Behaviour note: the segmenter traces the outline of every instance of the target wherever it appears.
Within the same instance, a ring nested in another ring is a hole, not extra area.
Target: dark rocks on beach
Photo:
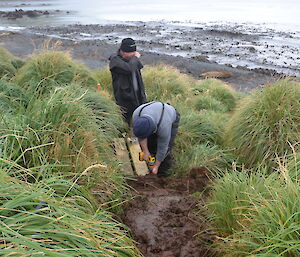
[[[30,18],[35,18],[44,15],[50,15],[50,11],[32,10],[25,11],[22,9],[15,9],[15,11],[10,12],[6,12],[0,11],[0,17],[10,19],[20,19],[26,16]],[[61,12],[58,10],[56,10],[56,12]]]
[[[208,56],[199,55],[197,56],[193,56],[192,59],[203,62],[211,62],[208,60]]]

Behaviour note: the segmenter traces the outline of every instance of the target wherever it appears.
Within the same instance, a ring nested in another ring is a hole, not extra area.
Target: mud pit
[[[195,210],[197,199],[190,194],[197,192],[203,192],[208,184],[209,180],[205,174],[204,170],[196,170],[187,178],[182,179],[174,178],[158,178],[153,175],[148,175],[144,177],[139,177],[134,181],[127,182],[132,186],[134,197],[126,206],[122,220],[131,230],[134,238],[145,257],[202,257],[215,256],[209,248],[210,234],[197,235],[199,231],[203,231],[207,229],[205,222],[196,215]]]

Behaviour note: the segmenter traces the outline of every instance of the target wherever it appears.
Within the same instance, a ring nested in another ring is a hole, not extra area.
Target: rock
[[[31,18],[38,17],[39,15],[40,14],[36,11],[28,11],[27,10],[26,15]]]
[[[203,62],[209,62],[209,61],[207,56],[199,55],[197,56],[193,56],[192,59]]]
[[[232,77],[233,74],[231,72],[221,71],[212,71],[214,72],[209,72],[203,73],[199,76],[206,78],[228,78]]]

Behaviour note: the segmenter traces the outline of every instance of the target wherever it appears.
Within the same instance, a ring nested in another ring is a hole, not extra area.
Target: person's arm
[[[131,58],[128,62],[120,60],[120,57],[115,56],[117,57],[112,58],[109,65],[110,71],[119,73],[127,75],[132,73],[140,63],[137,57],[135,56]]]
[[[139,143],[144,154],[143,160],[144,159],[146,161],[148,161],[150,156],[150,153],[148,147],[148,143],[147,138],[140,140],[139,138]]]

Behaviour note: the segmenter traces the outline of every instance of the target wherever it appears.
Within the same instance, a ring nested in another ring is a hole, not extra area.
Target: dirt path
[[[215,256],[210,250],[207,244],[211,237],[207,234],[197,235],[199,231],[203,231],[207,228],[204,222],[196,216],[195,209],[197,202],[196,197],[190,195],[195,192],[203,192],[209,181],[206,176],[204,170],[199,170],[193,173],[187,178],[182,179],[174,178],[158,178],[152,174],[145,177],[138,177],[136,181],[127,182],[132,186],[133,190],[134,199],[125,206],[125,211],[122,220],[131,229],[134,238],[145,257],[204,257]]]

